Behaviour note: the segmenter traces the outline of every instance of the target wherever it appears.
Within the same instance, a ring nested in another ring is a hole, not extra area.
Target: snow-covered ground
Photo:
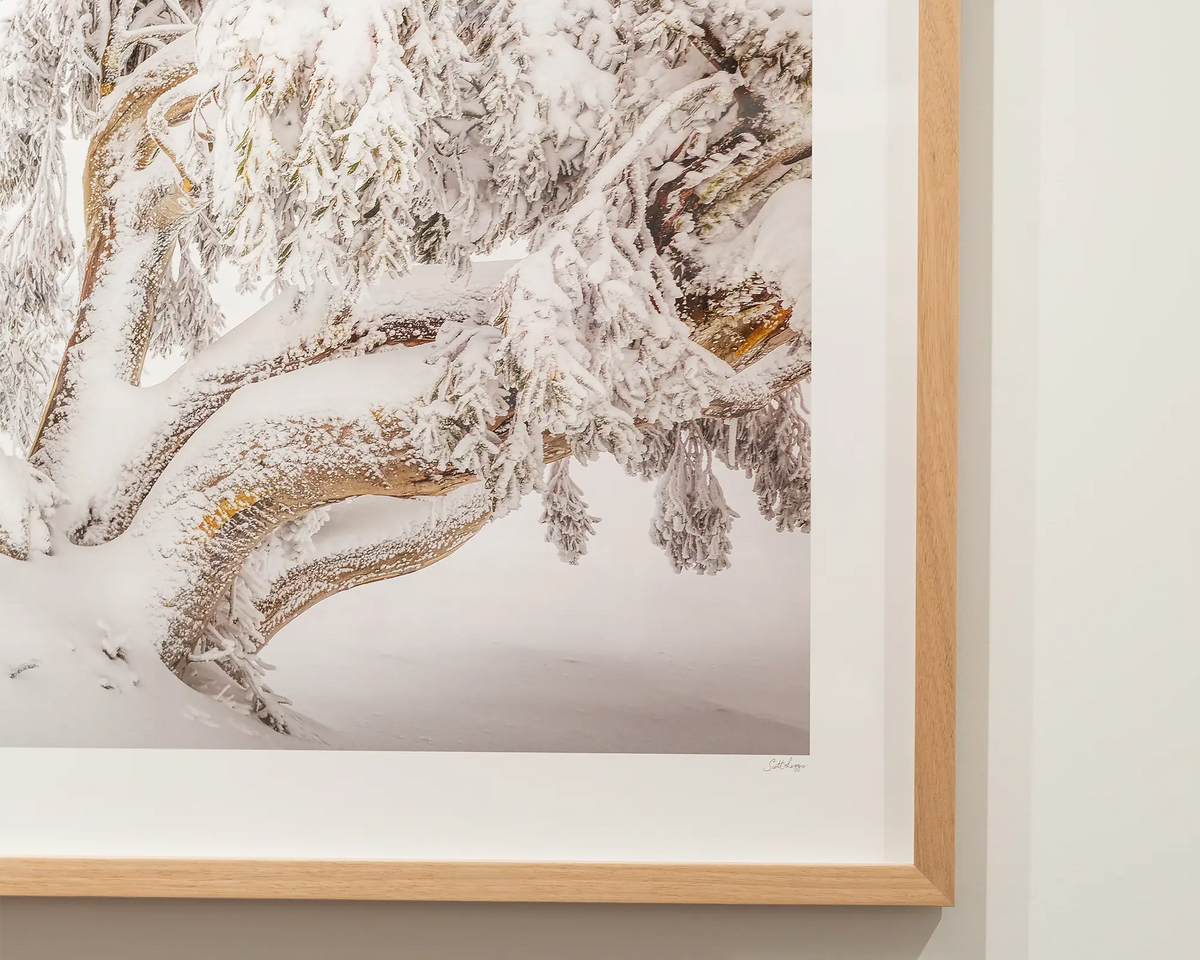
[[[271,682],[303,719],[288,738],[188,688],[137,647],[118,655],[122,637],[94,611],[110,609],[115,623],[137,584],[119,582],[104,571],[125,568],[107,555],[122,547],[78,548],[53,562],[74,564],[71,592],[48,604],[38,576],[47,558],[21,563],[0,558],[0,746],[224,747],[615,752],[802,754],[808,751],[808,536],[779,533],[757,515],[747,480],[722,472],[730,502],[738,512],[732,568],[715,577],[675,574],[648,537],[651,488],[604,461],[575,472],[594,513],[602,518],[588,554],[575,568],[562,563],[542,537],[536,501],[484,530],[448,559],[413,575],[355,589],[314,607],[280,632],[264,653],[277,667]]]
[[[651,488],[603,461],[574,472],[594,513],[602,518],[587,554],[577,567],[563,564],[542,538],[536,501],[485,529],[451,557],[414,575],[357,589],[319,604],[279,633],[265,653],[277,667],[272,684],[324,728],[330,745],[377,749],[803,754],[808,750],[808,536],[779,533],[757,515],[748,481],[725,472],[721,478],[741,519],[736,523],[733,568],[713,577],[674,573],[648,537]]]

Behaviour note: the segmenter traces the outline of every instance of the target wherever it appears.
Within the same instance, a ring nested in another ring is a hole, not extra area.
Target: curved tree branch
[[[440,326],[448,321],[473,322],[483,320],[491,308],[489,299],[506,265],[502,262],[477,270],[466,284],[452,282],[447,271],[439,267],[419,267],[402,281],[380,287],[348,314],[337,314],[327,293],[296,302],[272,302],[194,358],[166,383],[147,391],[146,403],[158,403],[162,409],[151,430],[129,454],[115,478],[106,485],[70,533],[75,543],[87,544],[105,543],[125,531],[160,475],[197,430],[242,388],[331,360],[374,353],[394,347],[413,347],[433,341]]]
[[[366,497],[333,506],[330,519],[313,539],[314,553],[275,576],[269,584],[266,596],[255,604],[264,617],[260,629],[264,645],[291,620],[320,601],[354,587],[415,572],[450,555],[488,523],[492,515],[491,502],[481,484],[473,484],[454,491],[443,498],[402,501]]]
[[[400,394],[423,397],[437,375],[437,368],[427,363],[431,347],[419,347],[333,360],[239,388],[172,458],[129,528],[136,535],[149,537],[178,572],[179,590],[157,602],[166,621],[159,633],[164,660],[178,671],[195,645],[218,598],[254,550],[276,527],[320,505],[366,495],[397,497],[439,496],[478,479],[421,461],[408,446],[406,430],[397,414]],[[310,571],[315,578],[313,592],[284,587],[270,615],[278,625],[329,593],[421,567],[452,549],[443,545],[424,553],[396,541],[377,554],[348,551]],[[808,374],[811,368],[807,343],[793,336],[788,349],[735,377],[710,407],[711,416],[725,418],[751,411]],[[548,461],[568,455],[570,449],[560,437],[548,437],[545,454]],[[465,541],[486,518],[460,531]]]
[[[400,497],[439,496],[475,478],[420,461],[407,446],[405,429],[395,411],[396,384],[407,384],[414,392],[426,387],[434,369],[423,363],[425,348],[337,361],[258,384],[241,392],[204,426],[165,472],[130,529],[159,559],[171,588],[151,602],[151,618],[165,663],[179,670],[197,641],[221,591],[239,571],[252,550],[277,527],[316,506],[366,494]]]
[[[272,576],[264,595],[254,601],[263,619],[259,627],[264,647],[277,632],[314,604],[354,587],[416,572],[450,555],[492,520],[492,501],[481,484],[473,483],[452,490],[443,498],[417,498],[405,500],[366,496],[333,505],[331,517],[313,539],[314,552]],[[767,359],[740,372],[706,410],[706,416],[721,420],[740,417],[759,409],[811,374],[809,351],[801,341],[796,340]],[[545,437],[547,463],[570,455],[562,437]]]

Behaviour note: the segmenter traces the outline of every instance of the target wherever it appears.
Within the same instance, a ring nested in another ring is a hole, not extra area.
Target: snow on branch
[[[437,371],[426,362],[429,347],[335,360],[242,389],[201,427],[164,471],[128,531],[163,561],[160,576],[169,585],[146,612],[160,629],[160,654],[174,670],[185,662],[219,597],[256,546],[273,530],[317,506],[362,495],[409,497],[442,495],[475,478],[425,462],[409,445],[404,421],[397,415],[397,384],[407,384],[414,395],[427,390]]]
[[[189,36],[194,32],[195,23],[204,5],[204,0],[114,0],[110,6],[102,0],[94,0],[98,19],[107,21],[101,60],[101,94],[111,93],[123,76],[136,69],[157,52],[181,37]]]
[[[436,0],[396,0],[336,5],[317,0],[222,0],[208,9],[198,28],[199,71],[217,80],[222,116],[212,133],[213,215],[247,284],[269,277],[305,289],[322,280],[351,286],[402,273],[410,266],[411,249],[422,228],[417,163],[429,137],[429,117],[456,113],[459,75],[466,58],[452,18],[456,5]]]
[[[51,550],[49,520],[56,508],[64,502],[62,496],[50,479],[23,459],[0,452],[0,553],[18,559],[27,559],[31,553],[47,553]]]
[[[81,543],[104,543],[123,532],[154,483],[195,432],[242,388],[329,361],[429,343],[443,325],[481,323],[491,309],[488,302],[506,263],[482,264],[469,279],[452,280],[446,268],[423,264],[401,280],[373,286],[349,313],[339,312],[335,291],[319,288],[305,295],[280,296],[190,359],[164,384],[142,390],[142,410],[147,432],[132,438],[111,466],[108,477],[72,527],[71,540]]]
[[[415,497],[401,500],[376,496],[360,497],[330,506],[319,530],[311,537],[307,550],[284,553],[269,543],[255,551],[249,562],[263,564],[266,587],[256,602],[263,615],[261,629],[266,641],[294,618],[320,600],[362,584],[407,575],[449,556],[492,519],[490,499],[480,483],[464,485],[440,497]]]
[[[810,341],[803,337],[796,337],[758,362],[741,370],[722,386],[704,412],[706,418],[724,419],[739,418],[770,404],[777,395],[810,378],[812,369]]]
[[[620,150],[596,173],[578,203],[543,229],[537,249],[510,272],[500,292],[499,327],[485,325],[446,331],[439,344],[443,369],[436,391],[409,409],[412,437],[422,455],[437,463],[470,471],[486,479],[500,514],[515,506],[523,494],[542,484],[545,434],[564,435],[575,454],[586,459],[606,451],[627,464],[640,458],[643,450],[638,422],[683,423],[697,418],[730,371],[727,365],[689,339],[690,332],[675,312],[679,291],[645,224],[647,184],[643,153],[659,129],[676,114],[709,100],[728,100],[736,80],[719,73],[685,86],[651,111]]]
[[[292,719],[286,709],[290,702],[272,689],[266,678],[272,666],[263,659],[264,648],[275,634],[299,614],[323,599],[363,584],[413,573],[453,553],[490,519],[490,501],[478,483],[456,489],[442,497],[417,497],[401,500],[369,495],[312,510],[278,527],[251,552],[225,592],[218,599],[204,631],[181,668],[181,678],[199,690],[220,691],[220,699],[252,715],[281,733],[291,733]]]

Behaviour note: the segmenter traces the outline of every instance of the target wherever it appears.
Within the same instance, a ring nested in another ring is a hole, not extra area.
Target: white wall
[[[990,960],[1200,956],[1200,234],[1200,5],[1193,0],[1089,0],[1006,0],[995,4],[992,167],[990,616],[985,954]]]
[[[1044,3],[1041,24],[1040,209],[1038,251],[1038,348],[1033,627],[1029,941],[1031,957],[1200,957],[1200,415],[1200,2],[1071,2]]]
[[[960,750],[960,905],[952,910],[586,907],[461,905],[6,901],[0,919],[0,949],[5,960],[217,956],[213,939],[189,931],[220,931],[220,942],[261,957],[520,958],[524,960],[721,960],[805,958],[964,960],[1175,960],[1200,954],[1200,296],[1200,143],[1200,4],[1190,0],[994,0],[964,0],[964,64]]]

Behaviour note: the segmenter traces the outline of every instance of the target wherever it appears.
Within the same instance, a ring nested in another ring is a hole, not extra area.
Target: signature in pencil
[[[780,770],[789,770],[793,772],[798,772],[806,769],[806,764],[796,762],[795,758],[791,757],[783,758],[777,757],[770,760],[763,770],[769,772]]]

